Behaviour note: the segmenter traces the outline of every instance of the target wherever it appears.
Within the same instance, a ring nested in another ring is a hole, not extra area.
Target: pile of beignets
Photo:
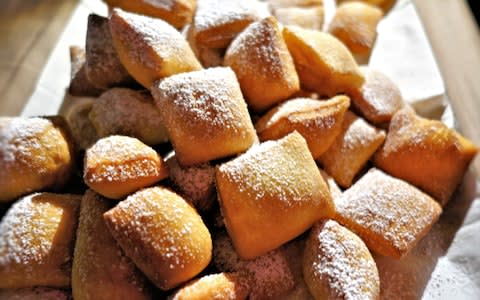
[[[112,299],[380,299],[383,287],[372,253],[400,260],[427,234],[460,183],[478,149],[473,143],[441,122],[420,117],[403,99],[397,86],[384,74],[357,63],[368,56],[375,42],[376,26],[393,1],[341,1],[330,24],[325,26],[323,0],[156,0],[109,1],[110,16],[89,15],[86,47],[71,47],[72,75],[68,93],[74,97],[72,107],[64,116],[0,117],[0,202],[6,212],[0,223],[0,298]]]

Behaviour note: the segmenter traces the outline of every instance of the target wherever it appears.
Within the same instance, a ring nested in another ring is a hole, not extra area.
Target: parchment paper
[[[395,260],[379,256],[375,256],[380,273],[383,299],[480,299],[480,185],[471,173],[467,175],[456,195],[445,208],[442,217],[432,230],[406,258]],[[454,126],[454,118],[449,107],[445,87],[420,20],[412,3],[408,0],[400,0],[378,26],[378,37],[369,64],[373,68],[383,71],[398,84],[405,99],[422,115],[434,118],[440,118],[450,126]],[[22,112],[23,116],[56,114],[61,109],[64,102],[65,90],[70,80],[69,45],[84,46],[88,13],[93,12],[103,15],[107,14],[107,7],[100,0],[81,0],[45,67],[36,89]],[[327,13],[327,20],[331,18],[333,12],[329,9]],[[326,1],[326,7],[332,7],[332,1]]]

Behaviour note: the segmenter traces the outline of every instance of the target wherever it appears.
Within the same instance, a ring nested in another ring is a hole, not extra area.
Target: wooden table
[[[16,115],[20,113],[23,106],[28,99],[35,86],[41,71],[50,53],[72,12],[77,2],[76,0],[0,0],[0,115]],[[446,83],[449,96],[458,119],[459,124],[464,134],[480,146],[480,33],[465,0],[414,0],[424,24],[442,73]],[[480,157],[474,163],[475,171],[480,175]]]

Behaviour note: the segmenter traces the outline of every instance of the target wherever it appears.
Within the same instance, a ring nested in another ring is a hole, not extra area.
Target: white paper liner
[[[468,174],[454,199],[447,205],[441,218],[431,231],[407,257],[397,260],[375,255],[381,276],[383,299],[480,299],[480,185],[472,174]],[[377,41],[368,65],[385,73],[398,84],[404,98],[422,115],[441,119],[451,127],[455,126],[455,119],[449,106],[445,87],[420,20],[410,0],[399,0],[393,9],[379,24]],[[46,65],[35,90],[22,112],[21,116],[48,115],[55,114],[61,109],[66,89],[70,80],[69,45],[85,45],[87,17],[90,12],[106,15],[106,7],[100,0],[82,0],[78,5]],[[331,7],[332,0],[327,0],[327,7]],[[72,100],[67,97],[66,102]]]

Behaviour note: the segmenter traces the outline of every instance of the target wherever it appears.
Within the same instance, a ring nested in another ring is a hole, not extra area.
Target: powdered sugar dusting
[[[326,282],[328,287],[329,295],[329,299],[347,299],[351,300],[358,299],[378,299],[380,292],[380,287],[378,271],[374,261],[364,243],[356,236],[344,228],[334,221],[327,221],[318,224],[313,228],[305,251],[308,258],[306,262],[311,263],[311,269],[307,268],[312,281]]]
[[[215,167],[208,163],[206,163],[189,167],[181,167],[178,162],[175,155],[173,154],[166,158],[166,163],[169,169],[169,174],[174,186],[178,188],[181,194],[183,194],[199,211],[207,211],[212,207],[215,196]]]
[[[248,115],[246,103],[243,99],[238,82],[233,71],[229,68],[213,68],[205,70],[175,75],[168,78],[160,82],[157,88],[153,89],[154,96],[157,102],[157,107],[163,107],[167,101],[173,101],[173,111],[163,115],[165,125],[176,123],[175,119],[180,117],[190,124],[181,125],[197,129],[202,127],[202,132],[195,132],[201,136],[210,137],[224,130],[228,130],[230,133],[243,135],[248,133],[244,130],[245,120],[250,120]]]
[[[102,94],[94,103],[90,114],[90,118],[96,127],[98,134],[103,137],[117,134],[135,137],[149,145],[166,142],[168,139],[167,133],[162,121],[159,110],[154,104],[153,99],[148,92],[140,92],[124,88],[113,88]]]
[[[285,249],[282,247],[272,251],[253,260],[241,260],[238,256],[229,237],[225,234],[220,234],[214,241],[214,262],[217,268],[222,271],[242,273],[249,277],[249,281],[251,289],[250,299],[276,299],[293,288],[295,284],[295,280],[286,260]]]
[[[440,206],[430,197],[404,181],[392,177],[376,169],[372,169],[354,185],[346,191],[342,195],[336,202],[337,206],[337,214],[341,222],[361,236],[370,248],[381,252],[378,243],[382,244],[380,248],[388,248],[390,253],[384,255],[392,255],[400,257],[406,253],[425,235],[427,231],[438,218],[442,210]]]
[[[200,217],[188,203],[172,192],[164,188],[155,187],[142,190],[132,195],[105,214],[106,221],[113,234],[126,253],[147,276],[157,284],[165,284],[166,280],[162,273],[162,268],[170,269],[169,273],[186,269],[197,263],[205,260],[205,255],[210,255],[205,248],[205,240],[210,238],[209,234]]]
[[[137,139],[124,136],[111,136],[99,140],[90,148],[86,150],[84,179],[88,182],[102,182],[123,181],[134,178],[151,176],[152,177],[159,176],[161,171],[160,168],[161,160],[157,153],[151,148],[142,143]]]

